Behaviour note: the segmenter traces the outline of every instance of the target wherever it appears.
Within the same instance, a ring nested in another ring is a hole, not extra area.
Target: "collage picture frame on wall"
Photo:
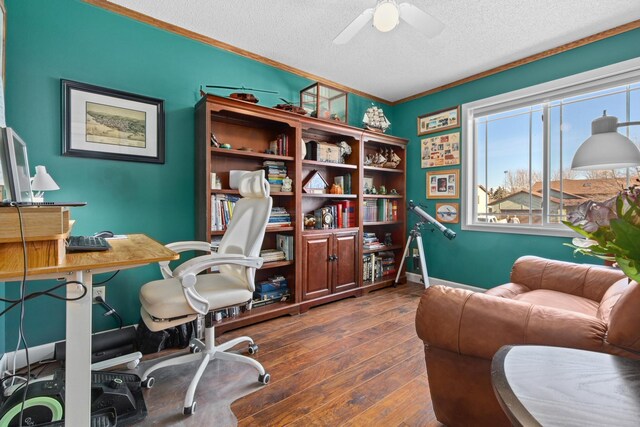
[[[427,199],[459,199],[459,170],[455,169],[450,170],[444,170],[431,172],[427,172],[426,177],[426,195]]]

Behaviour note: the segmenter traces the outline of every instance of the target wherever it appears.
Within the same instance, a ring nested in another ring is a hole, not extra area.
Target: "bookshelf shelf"
[[[239,191],[238,190],[228,189],[211,189],[211,194],[222,194],[239,195]],[[273,196],[293,196],[296,194],[293,192],[271,192],[270,195]]]
[[[223,156],[245,158],[253,158],[266,160],[287,161],[293,161],[296,159],[291,156],[285,156],[249,151],[233,149],[225,149],[221,148],[211,147],[210,150],[212,154],[219,156]]]
[[[363,197],[365,199],[403,199],[404,197],[405,196],[399,195],[378,195],[368,194],[364,194]]]
[[[314,198],[338,199],[354,199],[358,197],[356,194],[319,194],[307,193],[303,193],[302,195],[303,197]]]
[[[389,173],[397,173],[402,174],[405,172],[404,169],[395,169],[378,167],[370,166],[363,166],[364,171],[371,171]]]
[[[306,166],[314,166],[334,168],[343,169],[348,169],[357,170],[359,166],[350,164],[333,163],[311,160],[302,160],[302,164]]]
[[[273,262],[265,262],[261,268],[262,269],[270,269],[279,268],[287,266],[294,265],[294,261],[275,261]]]
[[[372,249],[364,249],[363,247],[363,254],[367,254],[380,252],[385,251],[392,251],[394,250],[403,249],[402,245],[396,244],[398,245],[393,245],[381,247],[382,248]]]

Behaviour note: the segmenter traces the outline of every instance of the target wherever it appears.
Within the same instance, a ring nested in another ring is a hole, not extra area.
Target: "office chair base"
[[[210,361],[214,359],[233,361],[251,365],[259,371],[258,382],[266,385],[270,380],[270,376],[259,362],[252,358],[239,354],[225,351],[243,342],[248,342],[250,355],[258,351],[258,347],[251,338],[245,336],[236,338],[217,346],[215,344],[215,334],[214,327],[210,326],[205,329],[205,342],[195,339],[190,344],[189,353],[181,355],[177,357],[164,360],[148,368],[143,374],[141,378],[143,387],[152,388],[155,381],[154,378],[149,376],[152,372],[165,367],[179,365],[194,362],[200,359],[200,363],[193,378],[189,385],[184,401],[183,410],[183,415],[192,415],[195,411],[195,406],[194,395],[200,379]]]

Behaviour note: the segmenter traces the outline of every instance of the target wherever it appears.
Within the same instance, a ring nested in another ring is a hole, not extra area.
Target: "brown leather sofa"
[[[530,344],[559,346],[603,352],[640,359],[640,286],[635,282],[630,283],[620,271],[612,268],[555,261],[526,255],[516,261],[511,272],[511,282],[481,293],[441,286],[432,286],[424,292],[417,311],[416,326],[418,336],[425,342],[425,355],[432,402],[437,420],[448,426],[506,426],[511,425],[497,402],[491,383],[491,359],[501,346],[509,344]]]

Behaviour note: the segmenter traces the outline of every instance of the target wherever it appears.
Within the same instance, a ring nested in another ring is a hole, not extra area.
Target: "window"
[[[637,176],[637,170],[573,171],[570,166],[576,150],[591,134],[591,121],[605,112],[623,122],[640,121],[640,58],[574,76],[463,105],[462,109],[466,156],[463,171],[464,192],[466,199],[463,214],[463,229],[533,234],[560,235],[572,235],[571,231],[561,223],[575,208],[587,200],[604,201],[610,199],[621,189],[629,185],[629,179]],[[640,126],[620,127],[619,131],[640,146]]]

